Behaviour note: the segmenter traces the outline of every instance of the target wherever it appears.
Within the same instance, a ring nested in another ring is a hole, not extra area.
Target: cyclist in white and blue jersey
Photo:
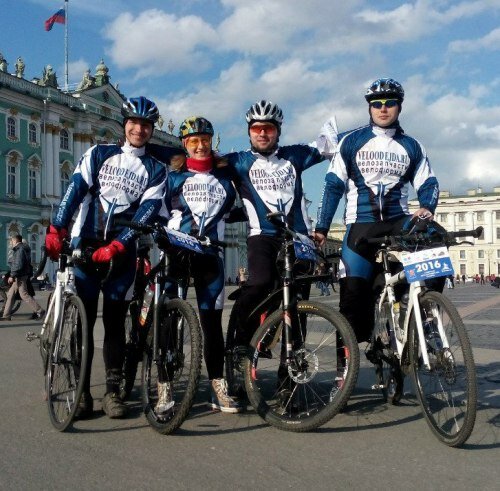
[[[374,251],[366,246],[355,245],[359,237],[377,237],[400,232],[411,217],[408,206],[408,193],[411,185],[416,191],[420,207],[413,215],[432,218],[438,202],[439,190],[438,183],[429,163],[425,149],[417,140],[405,134],[399,123],[404,95],[403,87],[396,80],[384,78],[372,83],[364,95],[369,105],[370,124],[340,135],[337,149],[327,173],[314,236],[320,244],[324,242],[340,200],[344,195],[346,203],[344,218],[347,227],[342,247],[342,258],[340,286],[340,310],[351,323],[359,342],[368,340],[373,324],[373,307],[372,284],[375,262]]]
[[[94,263],[107,263],[120,260],[120,267],[115,269],[107,282],[101,287],[102,276],[94,265],[78,266],[75,270],[76,289],[86,308],[89,331],[89,367],[84,386],[84,391],[76,416],[82,418],[91,416],[93,409],[93,399],[90,393],[90,366],[92,361],[94,344],[93,331],[97,313],[98,299],[101,288],[103,292],[103,317],[104,331],[103,354],[106,373],[106,388],[102,403],[105,413],[112,418],[125,417],[126,407],[119,396],[125,345],[124,320],[132,293],[136,262],[135,234],[130,228],[116,225],[114,219],[118,217],[146,224],[155,218],[161,206],[165,187],[166,167],[146,153],[145,146],[150,139],[159,116],[157,105],[144,97],[130,98],[122,105],[125,145],[101,144],[93,146],[82,157],[76,168],[66,193],[61,202],[54,220],[46,235],[46,248],[50,257],[57,260],[62,248],[62,241],[76,211],[76,216],[71,232],[71,243],[73,248],[95,248],[92,258]]]
[[[308,168],[325,160],[325,149],[329,145],[322,145],[319,138],[320,149],[310,145],[278,146],[284,112],[277,105],[269,101],[261,100],[252,105],[246,113],[246,118],[251,146],[251,150],[228,154],[225,157],[234,171],[234,180],[248,216],[250,231],[247,243],[249,276],[237,304],[238,324],[236,345],[247,346],[258,324],[258,318],[250,318],[251,313],[273,288],[278,275],[276,261],[282,242],[279,229],[265,218],[268,213],[280,211],[284,213],[287,224],[295,231],[307,235],[312,233],[303,191],[302,173]],[[323,142],[335,139],[334,120],[329,120],[322,129]],[[335,147],[336,141],[330,142],[329,148]]]
[[[174,158],[168,178],[165,196],[165,206],[168,217],[168,227],[191,235],[224,241],[225,220],[235,201],[236,193],[227,164],[223,164],[223,160],[212,152],[213,125],[207,119],[199,116],[192,116],[182,122],[179,129],[179,136],[187,153],[187,159]],[[185,259],[190,262],[190,270],[193,277],[203,335],[204,357],[210,382],[210,395],[209,404],[212,409],[228,413],[237,413],[242,411],[242,405],[228,394],[228,386],[224,376],[224,341],[222,325],[225,273],[223,252],[216,248],[204,254],[190,254],[185,251],[180,251],[172,263],[174,268],[183,268]],[[170,386],[167,396],[171,400]]]

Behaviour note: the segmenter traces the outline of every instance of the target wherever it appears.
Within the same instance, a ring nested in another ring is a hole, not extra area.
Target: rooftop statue
[[[4,58],[2,53],[0,51],[0,71],[5,72],[7,72],[8,64],[8,63],[5,58]]]
[[[95,86],[95,79],[91,74],[90,69],[88,69],[84,72],[82,80],[79,84],[77,88],[77,90],[84,90]]]
[[[16,77],[21,78],[25,77],[24,76],[25,64],[22,58],[20,57],[18,57],[15,66],[15,73]]]
[[[40,85],[48,87],[58,88],[58,84],[56,74],[53,70],[51,66],[52,65],[47,65],[44,69],[43,73],[42,78],[39,83]]]

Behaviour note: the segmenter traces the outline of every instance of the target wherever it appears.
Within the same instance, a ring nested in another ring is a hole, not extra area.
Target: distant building
[[[450,192],[441,191],[439,202],[434,219],[449,231],[471,230],[481,226],[485,229],[480,239],[467,238],[473,245],[463,245],[450,248],[450,255],[456,274],[474,276],[478,274],[490,275],[491,274],[500,275],[500,187],[495,187],[491,193],[485,192],[480,188],[468,191],[466,195],[452,196]],[[410,205],[412,212],[419,208],[417,200],[411,200]]]
[[[24,63],[18,66],[14,74],[7,73],[8,64],[0,54],[3,61],[0,65],[0,267],[6,269],[9,233],[20,233],[31,247],[33,263],[37,263],[40,258],[40,248],[44,241],[45,230],[69,184],[74,169],[83,153],[95,143],[115,143],[123,139],[122,117],[120,112],[125,96],[111,84],[108,69],[102,61],[98,64],[94,76],[87,70],[78,86],[66,94],[58,88],[55,73],[49,65],[44,69],[42,77],[29,81],[24,79]],[[170,146],[179,146],[179,139],[160,129],[155,130],[152,141]]]

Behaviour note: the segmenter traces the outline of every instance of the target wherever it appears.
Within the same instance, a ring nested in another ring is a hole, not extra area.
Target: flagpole
[[[65,0],[64,6],[65,12],[65,92],[68,92],[68,0]]]

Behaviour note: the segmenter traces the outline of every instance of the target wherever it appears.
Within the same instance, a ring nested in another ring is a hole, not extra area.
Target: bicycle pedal
[[[30,331],[26,333],[26,339],[29,343],[30,342],[36,339],[40,339],[40,336],[36,334],[35,333]]]

